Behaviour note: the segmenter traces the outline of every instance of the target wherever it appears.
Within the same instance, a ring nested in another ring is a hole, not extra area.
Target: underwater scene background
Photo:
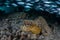
[[[0,0],[0,40],[60,40],[60,0]]]

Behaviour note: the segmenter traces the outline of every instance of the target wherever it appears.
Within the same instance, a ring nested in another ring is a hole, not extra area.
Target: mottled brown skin
[[[46,21],[43,17],[39,17],[38,19],[40,20],[42,27],[42,31],[46,31],[45,32],[41,32],[45,35],[50,35],[52,32],[51,28],[49,27]]]
[[[26,27],[26,31],[31,32],[34,34],[41,34],[41,33],[46,36],[51,34],[51,30],[46,21],[43,17],[40,17],[34,20],[24,20],[24,23]],[[38,24],[39,21],[40,24]],[[25,30],[24,29],[24,31],[25,31]]]

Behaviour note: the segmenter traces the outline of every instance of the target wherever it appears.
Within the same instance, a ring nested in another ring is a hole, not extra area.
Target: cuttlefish
[[[47,35],[51,33],[51,30],[47,23],[43,17],[40,17],[38,19],[35,20],[24,20],[24,23],[25,25],[21,26],[22,31],[27,31],[27,32],[30,32],[34,34],[40,34],[42,32],[44,35]],[[46,32],[47,34],[44,33]],[[36,24],[39,24],[39,25]],[[38,22],[40,22],[38,23]],[[44,31],[46,31],[44,32]],[[40,24],[39,24],[40,23]],[[40,25],[40,26],[39,25]]]

